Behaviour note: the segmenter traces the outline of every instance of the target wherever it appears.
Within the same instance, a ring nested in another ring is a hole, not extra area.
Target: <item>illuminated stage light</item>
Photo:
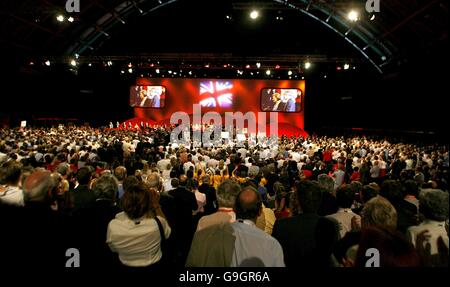
[[[266,70],[265,74],[266,72],[266,75],[270,75],[271,73],[271,71],[270,70]]]
[[[244,67],[248,69],[250,68],[250,65],[248,64]]]
[[[290,76],[294,73],[290,70],[288,72],[289,77]]]
[[[69,20],[67,21],[71,23],[74,22],[75,19],[74,18],[70,16],[67,20]]]
[[[276,65],[275,68],[276,69],[280,69],[280,65]]]
[[[132,68],[132,64],[131,61],[128,65],[129,68]]]
[[[261,63],[259,62],[257,62],[256,65],[257,68],[260,68],[261,67]]]
[[[76,66],[77,64],[77,63],[73,58],[70,63],[72,66]]]
[[[133,71],[132,67],[131,69],[130,67],[128,70],[129,73],[132,73]]]
[[[226,19],[231,19],[231,16],[227,15],[226,14]]]
[[[259,12],[255,10],[253,10],[252,12],[251,10],[250,17],[250,18],[254,20],[258,18],[259,16]]]
[[[304,65],[305,69],[309,69],[311,67],[311,63],[310,62],[306,62]]]
[[[50,66],[51,64],[52,63],[48,60],[43,63],[47,66]]]
[[[351,66],[347,63],[345,63],[344,66],[344,70],[348,70],[350,67]]]
[[[351,22],[355,22],[359,20],[359,15],[357,11],[355,10],[351,10],[348,14],[347,16],[348,20],[353,21]]]
[[[113,62],[112,64],[112,61],[108,61],[107,64],[108,66],[112,66]]]
[[[170,70],[167,72],[170,74],[172,74],[172,71]]]
[[[306,77],[302,76],[302,80],[306,79],[304,78]]]
[[[29,64],[30,66],[34,65],[34,62],[30,61]]]
[[[126,72],[123,70],[121,70],[121,74],[124,74]]]
[[[210,66],[211,65],[207,64],[206,63],[205,68],[209,68]]]
[[[78,59],[79,58],[79,54],[75,53],[75,58]]]
[[[63,22],[65,18],[64,17],[63,15],[59,15],[56,17],[57,21],[62,22]]]
[[[161,70],[157,69],[154,71],[158,74],[161,72],[159,71]]]
[[[88,66],[91,67],[92,65],[92,63],[88,63]]]
[[[372,14],[372,16],[370,18],[371,22],[372,21],[375,19],[376,15],[374,14]]]
[[[192,71],[189,71],[188,74],[191,75],[192,75]]]

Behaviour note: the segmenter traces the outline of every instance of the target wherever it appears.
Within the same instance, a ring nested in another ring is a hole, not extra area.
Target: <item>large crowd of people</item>
[[[362,137],[281,137],[277,146],[241,146],[225,145],[193,148],[169,144],[171,127],[150,127],[139,130],[127,130],[69,126],[53,128],[0,129],[0,266],[17,266],[47,262],[52,266],[65,267],[68,259],[66,252],[71,247],[80,252],[81,267],[154,268],[167,266],[278,267],[312,266],[316,267],[365,266],[372,264],[389,267],[448,266],[449,172],[448,145],[423,145]],[[372,248],[379,250],[379,261],[370,261],[366,251]]]

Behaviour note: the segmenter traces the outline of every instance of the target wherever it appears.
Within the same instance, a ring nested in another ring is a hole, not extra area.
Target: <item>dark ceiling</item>
[[[380,0],[381,6],[373,22],[364,8],[365,0],[350,1],[344,0],[327,1],[321,0],[230,1],[218,0],[213,1],[199,0],[137,0],[133,1],[113,0],[80,0],[80,13],[68,14],[65,10],[66,0],[3,0],[0,4],[0,42],[3,52],[23,56],[71,56],[78,52],[81,56],[106,55],[121,57],[142,54],[175,53],[228,53],[234,56],[260,56],[273,57],[280,54],[299,55],[320,55],[324,61],[334,61],[335,57],[347,58],[356,61],[372,62],[373,66],[383,72],[394,71],[404,63],[415,59],[434,55],[444,47],[448,47],[448,1],[438,0]],[[346,13],[353,8],[360,10],[360,20],[355,25],[345,19]],[[259,9],[262,15],[261,19],[253,23],[248,19],[248,13],[253,8]],[[57,14],[74,17],[75,21],[59,23],[56,19]]]

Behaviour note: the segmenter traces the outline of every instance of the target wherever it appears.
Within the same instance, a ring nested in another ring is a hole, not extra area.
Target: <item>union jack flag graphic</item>
[[[206,81],[200,83],[200,96],[202,100],[200,101],[200,105],[204,107],[216,107],[229,108],[232,106],[233,96],[232,92],[233,84],[228,81]]]

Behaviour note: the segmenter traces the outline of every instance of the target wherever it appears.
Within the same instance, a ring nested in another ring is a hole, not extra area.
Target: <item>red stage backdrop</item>
[[[208,111],[215,111],[223,115],[226,112],[254,112],[257,118],[259,112],[266,112],[267,125],[270,118],[269,112],[274,111],[278,112],[278,126],[279,134],[286,135],[307,135],[304,131],[304,111],[305,81],[279,80],[207,79],[171,79],[161,78],[157,79],[139,78],[136,82],[136,86],[130,87],[130,104],[134,107],[136,118],[130,120],[133,125],[142,121],[154,124],[169,124],[172,113],[182,111],[192,115],[194,104],[200,104],[202,108],[202,115]],[[145,98],[148,94],[149,99]]]

